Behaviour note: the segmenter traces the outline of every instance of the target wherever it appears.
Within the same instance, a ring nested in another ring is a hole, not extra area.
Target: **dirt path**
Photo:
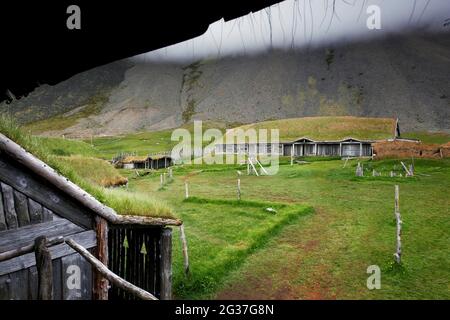
[[[336,299],[335,280],[331,275],[326,264],[322,263],[311,265],[308,261],[321,261],[320,257],[327,253],[326,243],[319,239],[327,239],[327,234],[326,226],[333,222],[333,215],[324,211],[322,208],[312,215],[299,220],[296,224],[288,226],[281,235],[271,240],[265,249],[253,255],[240,270],[233,274],[225,286],[217,295],[217,299]]]

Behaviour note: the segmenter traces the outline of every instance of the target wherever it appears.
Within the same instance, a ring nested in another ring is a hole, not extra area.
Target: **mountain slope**
[[[275,51],[253,56],[231,57],[213,60],[198,61],[187,66],[138,62],[131,60],[120,61],[85,72],[52,87],[42,86],[26,97],[7,105],[0,105],[0,112],[9,111],[35,132],[50,135],[112,135],[140,131],[173,128],[195,119],[211,120],[238,123],[249,123],[266,120],[310,116],[336,116],[345,115],[375,117],[399,117],[402,129],[420,131],[450,131],[450,40],[447,33],[433,36],[410,36],[304,51]]]

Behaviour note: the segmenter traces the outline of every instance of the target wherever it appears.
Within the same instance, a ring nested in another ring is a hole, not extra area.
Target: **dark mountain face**
[[[265,120],[307,116],[334,115],[348,115],[378,117],[399,117],[403,130],[450,131],[450,40],[447,34],[432,36],[412,36],[324,48],[307,51],[275,51],[253,56],[242,56],[200,61],[184,66],[173,64],[140,63],[129,60],[123,60],[82,73],[54,86],[42,86],[26,97],[9,104],[0,105],[1,112],[10,111],[22,122],[30,122],[56,116],[62,119],[76,116],[76,121],[67,121],[68,125],[54,130],[46,128],[42,133],[74,135],[93,134],[115,134],[145,130],[172,128],[196,119],[246,123]]]

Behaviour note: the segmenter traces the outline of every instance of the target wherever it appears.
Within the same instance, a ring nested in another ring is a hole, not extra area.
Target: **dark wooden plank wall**
[[[10,185],[4,182],[0,180],[0,236],[2,231],[21,228],[30,225],[53,220],[53,213],[50,209],[46,208],[39,203],[17,190]]]
[[[90,264],[81,256],[77,252],[60,258],[52,260],[53,276],[53,300],[90,300],[92,297],[92,279],[93,271]],[[8,274],[0,276],[0,300],[36,300],[38,295],[38,280],[36,266],[31,267]],[[78,275],[78,269],[79,271],[80,280],[78,284],[75,279]]]
[[[157,227],[149,228],[134,228],[111,226],[109,232],[108,238],[109,256],[109,261],[108,265],[110,270],[137,286],[151,293],[160,298],[161,275],[160,264],[160,256],[161,252],[160,243],[162,229]],[[135,300],[134,296],[112,285],[109,291],[109,300]]]

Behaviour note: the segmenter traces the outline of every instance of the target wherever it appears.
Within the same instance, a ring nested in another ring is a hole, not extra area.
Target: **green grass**
[[[186,225],[192,274],[190,279],[183,276],[181,248],[176,231],[174,239],[174,293],[180,298],[319,299],[449,299],[450,259],[450,202],[448,196],[450,184],[450,160],[415,160],[416,177],[411,178],[387,177],[389,170],[402,171],[398,160],[371,161],[362,159],[365,170],[365,177],[355,177],[356,160],[350,160],[344,169],[342,160],[316,161],[319,159],[309,159],[309,164],[291,166],[282,159],[279,173],[274,176],[241,176],[242,201],[236,200],[236,165],[210,166],[190,166],[176,167],[173,182],[159,190],[159,173],[130,180],[130,191],[156,194],[174,207]],[[393,253],[395,249],[395,225],[393,220],[394,184],[400,185],[400,208],[403,220],[403,267],[392,269]],[[366,287],[367,267],[373,264],[379,265],[382,271],[382,289],[370,291]],[[288,218],[290,208],[314,208],[315,214],[296,214]],[[284,205],[275,216],[268,215],[262,207]],[[190,200],[184,201],[184,180],[188,176]],[[371,177],[372,168],[382,172],[382,177]],[[402,159],[409,163],[411,159]]]
[[[49,153],[59,156],[63,156],[80,155],[90,157],[95,157],[99,154],[98,150],[89,143],[80,140],[49,137],[38,137],[39,142],[43,147],[47,149]]]
[[[395,119],[387,118],[368,118],[358,117],[342,116],[340,117],[310,117],[296,118],[267,121],[245,125],[235,128],[244,130],[253,129],[257,131],[261,129],[267,129],[270,137],[270,129],[279,129],[279,135],[280,141],[291,141],[302,137],[306,137],[316,140],[331,140],[342,139],[350,137],[366,140],[373,140],[390,138],[394,137]]]
[[[70,167],[77,172],[80,177],[92,184],[107,187],[122,185],[126,184],[127,179],[120,174],[117,169],[112,166],[111,164],[104,160],[96,158],[77,155],[70,156],[57,156],[57,161]]]
[[[25,133],[16,123],[13,119],[5,115],[0,115],[0,132],[23,147],[29,152],[33,154],[58,172],[89,193],[102,203],[116,210],[118,213],[128,215],[143,215],[169,217],[173,217],[172,209],[162,201],[153,199],[149,197],[132,194],[118,190],[109,190],[86,178],[89,173],[85,171],[84,178],[80,172],[80,164],[92,163],[92,160],[87,160],[68,161],[51,153],[41,142],[40,138]]]
[[[143,132],[119,136],[103,137],[98,137],[93,139],[93,144],[98,156],[106,159],[110,159],[115,156],[120,152],[124,152],[128,153],[133,152],[138,155],[143,156],[154,152],[171,151],[174,146],[180,142],[171,140],[173,129],[167,129],[169,130],[164,130],[148,132]],[[217,128],[222,129],[226,128],[225,123],[215,122],[203,122],[203,130],[210,128]],[[183,126],[182,128],[186,129],[190,132],[193,132],[194,128],[192,123]],[[90,143],[90,140],[86,140],[85,143]]]
[[[449,133],[441,132],[437,132],[433,133],[429,132],[407,132],[402,134],[402,137],[409,138],[418,139],[424,143],[435,144],[444,144],[448,142],[450,142],[450,135]]]

